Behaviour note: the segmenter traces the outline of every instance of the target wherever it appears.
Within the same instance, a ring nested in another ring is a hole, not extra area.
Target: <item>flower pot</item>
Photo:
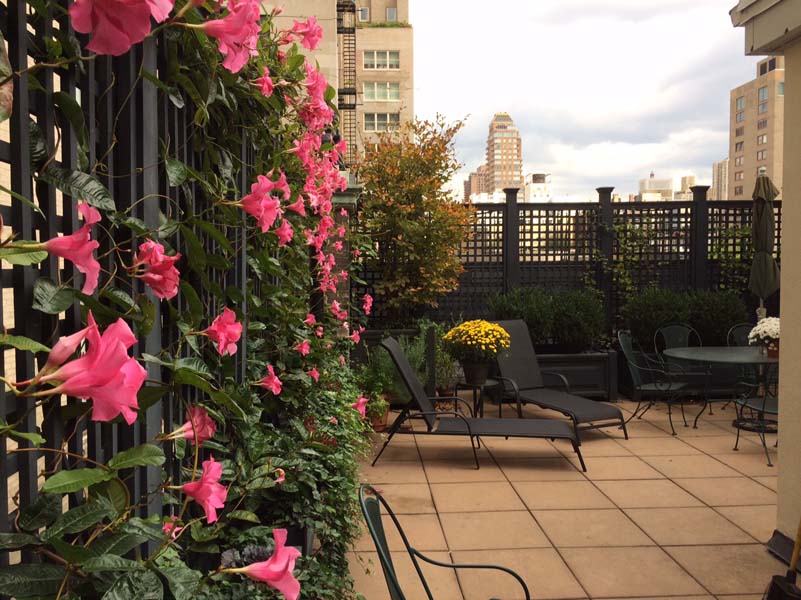
[[[772,358],[779,359],[779,352],[780,344],[779,340],[774,341],[776,342],[772,342],[766,347],[767,351],[767,357]]]
[[[472,385],[483,385],[488,378],[490,365],[487,363],[481,363],[461,362],[466,383]]]
[[[388,407],[380,417],[375,417],[371,418],[371,422],[374,432],[382,432],[386,430],[388,425],[388,419],[389,409]]]

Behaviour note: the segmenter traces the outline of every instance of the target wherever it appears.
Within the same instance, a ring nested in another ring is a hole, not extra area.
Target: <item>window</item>
[[[768,90],[767,86],[763,86],[758,89],[758,97],[760,102],[766,101],[768,98]]]
[[[744,121],[745,119],[745,113],[744,111],[740,111],[736,113],[736,122],[739,123]]]
[[[771,58],[768,63],[768,71],[772,71],[776,69],[776,60],[775,58]]]
[[[397,22],[398,18],[397,17],[397,7],[386,7],[386,22]]]
[[[743,152],[744,142],[740,141],[741,142],[736,142],[735,147],[735,152]]]
[[[767,112],[768,110],[768,102],[766,101],[764,102],[760,102],[758,106],[758,112],[759,114],[763,114]]]
[[[364,130],[367,132],[377,132],[390,131],[395,129],[400,125],[399,113],[365,113],[364,118]]]
[[[735,158],[735,166],[741,166],[743,163],[743,157],[741,156],[739,156]]]
[[[759,145],[766,144],[767,142],[767,134],[762,134],[757,137],[757,144]]]
[[[734,180],[737,181],[742,181],[744,178],[744,173],[741,171],[737,172],[735,172],[734,176]]]
[[[735,131],[735,136],[738,137],[743,136],[744,134],[744,127],[737,127]]]
[[[369,51],[365,50],[363,54],[363,63],[364,69],[400,69],[399,51]]]
[[[768,66],[767,63],[761,63],[759,67],[759,72],[760,76],[763,75],[767,74],[768,70]]]
[[[782,81],[778,83],[777,95],[779,96],[783,96],[784,94],[784,82]]]
[[[396,101],[400,100],[400,84],[397,82],[365,82],[363,85],[364,101]]]
[[[745,96],[741,96],[736,99],[736,111],[740,111],[745,109]]]
[[[735,196],[742,196],[743,194],[743,186],[737,186],[734,188],[734,192]]]
[[[766,119],[762,119],[758,121],[757,126],[758,129],[764,129],[768,127],[768,120]]]
[[[766,160],[766,150],[759,150],[757,153],[757,160]]]
[[[357,12],[358,22],[369,22],[370,18],[370,11],[369,7],[360,7]]]

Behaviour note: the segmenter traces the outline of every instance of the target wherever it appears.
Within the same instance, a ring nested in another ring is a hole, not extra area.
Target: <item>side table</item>
[[[500,380],[489,378],[482,384],[471,384],[464,381],[457,381],[454,386],[454,395],[458,397],[458,390],[463,389],[472,390],[473,406],[473,414],[483,418],[484,414],[483,399],[486,391],[500,386]]]

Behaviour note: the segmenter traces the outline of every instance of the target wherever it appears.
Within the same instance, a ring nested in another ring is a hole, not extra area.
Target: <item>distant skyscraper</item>
[[[486,160],[488,187],[487,191],[491,193],[509,187],[523,188],[522,161],[522,144],[518,129],[507,112],[495,113],[490,125],[487,143]]]
[[[727,158],[713,164],[712,188],[710,191],[710,199],[715,200],[725,200],[729,199],[729,189],[728,185],[729,171],[729,159]]]
[[[672,178],[656,178],[652,171],[649,177],[644,179],[639,180],[639,193],[637,197],[637,201],[648,201],[673,200],[673,182]]]
[[[693,175],[689,175],[681,177],[681,189],[674,194],[674,200],[693,200],[693,194],[691,188],[696,185],[696,177]]]
[[[472,196],[476,195],[489,193],[490,191],[488,184],[488,168],[486,164],[482,164],[477,170],[469,174],[468,178],[464,184],[464,201],[468,202]]]
[[[730,127],[728,189],[725,199],[750,199],[759,170],[763,167],[778,189],[782,190],[784,111],[784,85],[785,73],[783,56],[774,56],[757,62],[757,78],[732,90],[730,94]]]

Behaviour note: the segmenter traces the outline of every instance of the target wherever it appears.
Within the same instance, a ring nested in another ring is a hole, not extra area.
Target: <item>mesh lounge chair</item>
[[[388,545],[381,514],[383,507],[397,531],[413,564],[429,600],[433,600],[432,593],[423,573],[419,560],[435,566],[453,569],[478,569],[502,571],[517,580],[523,591],[526,600],[530,600],[530,593],[523,579],[516,573],[510,569],[504,567],[491,565],[444,563],[427,557],[411,546],[397,518],[382,495],[369,485],[361,485],[359,495],[359,501],[371,536],[375,545],[388,588],[391,600],[405,600],[406,598],[400,586]]]
[[[400,428],[404,422],[414,419],[423,419],[427,431],[411,431],[412,434],[444,435],[469,437],[477,470],[480,466],[476,450],[479,446],[480,436],[493,437],[508,437],[558,439],[565,439],[570,441],[584,471],[586,467],[579,448],[579,439],[574,429],[566,421],[545,419],[516,419],[474,418],[472,407],[462,399],[453,397],[430,399],[397,341],[390,337],[382,341],[382,346],[388,351],[411,395],[411,402],[404,407],[389,429],[387,438],[372,463],[374,466],[395,434],[405,432]],[[464,403],[471,416],[467,417],[456,411],[436,411],[433,400],[452,400]],[[442,415],[452,417],[442,419]]]
[[[509,351],[500,354],[496,360],[500,373],[499,379],[504,383],[505,398],[512,400],[517,404],[518,416],[522,417],[522,404],[530,403],[548,409],[558,411],[572,419],[577,436],[580,430],[613,426],[622,427],[627,440],[628,436],[622,411],[618,408],[607,403],[592,400],[569,393],[569,384],[566,378],[561,374],[540,370],[534,348],[525,322],[521,320],[497,321],[511,336],[511,346]],[[553,389],[545,386],[545,376],[557,380],[565,390]]]

